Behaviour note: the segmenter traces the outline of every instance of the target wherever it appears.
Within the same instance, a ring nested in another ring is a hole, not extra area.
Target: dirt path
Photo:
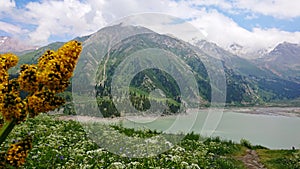
[[[266,169],[262,163],[260,163],[260,160],[258,155],[256,151],[254,150],[247,149],[246,152],[246,154],[242,157],[239,158],[244,164],[246,167],[246,168],[251,169]]]

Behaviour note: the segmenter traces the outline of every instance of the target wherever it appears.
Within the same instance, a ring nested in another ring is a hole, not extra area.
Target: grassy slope
[[[139,168],[160,167],[168,168],[172,167],[177,168],[184,168],[198,165],[201,168],[245,168],[239,158],[244,155],[249,146],[246,144],[237,144],[230,141],[223,141],[218,138],[199,140],[199,135],[193,134],[189,134],[177,145],[163,154],[148,158],[130,158],[118,156],[107,151],[100,147],[88,138],[80,123],[73,121],[64,121],[58,120],[52,116],[40,115],[35,119],[31,119],[15,128],[9,137],[8,141],[12,141],[30,133],[34,136],[33,146],[24,168],[30,168],[34,167],[43,168],[73,168],[84,167],[91,168],[95,167],[114,168],[118,165],[129,168]],[[257,147],[249,147],[256,149],[263,163],[269,168],[280,168],[285,167],[289,164],[289,168],[295,168],[300,167],[299,163],[300,161],[292,150],[272,150],[260,149]],[[135,137],[146,138],[154,136],[160,133],[153,131],[136,131],[131,129],[127,129],[115,125],[114,129],[120,133],[123,133],[134,138]],[[1,149],[8,146],[8,142]],[[111,140],[104,140],[112,143]]]
[[[258,153],[262,163],[269,169],[281,169],[285,168],[292,169],[300,168],[300,161],[299,154],[299,150],[294,150],[296,151],[290,150],[265,150],[261,149],[256,151],[258,152]]]

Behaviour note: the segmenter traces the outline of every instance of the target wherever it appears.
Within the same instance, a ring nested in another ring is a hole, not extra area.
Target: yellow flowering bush
[[[17,143],[11,144],[11,145],[7,152],[6,159],[10,165],[15,166],[20,166],[25,164],[25,160],[29,152],[29,151],[32,147],[31,141],[32,143],[31,136],[30,138],[29,136]]]
[[[57,93],[61,93],[68,87],[70,79],[82,49],[81,43],[74,41],[69,41],[56,51],[48,50],[40,57],[37,64],[31,65],[26,64],[21,66],[20,72],[18,77],[14,79],[9,79],[8,69],[16,65],[18,61],[18,57],[12,53],[0,54],[0,113],[4,120],[4,124],[0,124],[0,146],[14,127],[14,126],[24,121],[29,117],[33,118],[42,112],[47,112],[55,109],[64,104],[64,99],[56,95]],[[4,159],[8,165],[17,167],[22,165],[25,163],[25,159],[31,146],[30,139],[26,139],[11,145],[6,154],[2,155],[0,159]],[[27,92],[27,96],[23,99],[20,95],[21,91]],[[0,167],[4,165],[5,162],[0,163]]]

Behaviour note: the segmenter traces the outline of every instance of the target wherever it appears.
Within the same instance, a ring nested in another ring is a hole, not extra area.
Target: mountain
[[[96,83],[93,78],[94,76],[95,78],[98,66],[106,53],[116,44],[120,42],[121,40],[134,35],[152,32],[154,32],[146,28],[140,27],[126,26],[121,24],[119,25],[106,27],[93,34],[87,39],[83,43],[83,49],[76,69],[74,73],[77,77],[73,80],[77,83],[75,84],[85,83],[87,86],[81,86],[81,90],[89,90],[91,85],[95,87]]]
[[[255,62],[263,68],[264,68],[271,71],[275,74],[285,79],[295,81],[300,83],[300,45],[286,42],[285,42],[278,44],[274,49],[263,57],[259,59],[258,58]]]
[[[195,45],[201,49],[203,51],[209,55],[223,61],[225,66],[236,71],[236,73],[246,76],[273,76],[274,74],[261,68],[260,68],[250,61],[249,60],[242,57],[226,50],[218,46],[217,44],[203,40],[199,41],[195,44]]]
[[[204,41],[200,41],[193,45],[177,38],[166,35],[159,34],[145,27],[127,25],[122,24],[106,27],[101,29],[97,32],[89,36],[75,38],[83,42],[83,49],[72,80],[72,85],[73,99],[77,102],[89,103],[76,105],[76,109],[83,110],[77,112],[98,112],[99,108],[104,117],[114,116],[118,116],[123,113],[128,113],[118,109],[125,108],[131,113],[135,113],[130,107],[132,106],[144,113],[148,111],[155,112],[150,105],[155,105],[159,108],[163,107],[167,108],[164,114],[175,113],[187,104],[193,105],[197,102],[204,106],[209,106],[212,98],[212,89],[221,98],[225,96],[227,105],[246,105],[261,104],[269,101],[285,99],[294,99],[300,97],[300,84],[278,75],[276,72],[256,63],[243,58],[228,51],[211,42]],[[39,56],[47,49],[57,49],[63,42],[57,42],[25,54],[21,56],[20,64],[25,63],[36,63]],[[221,78],[214,82],[210,77],[219,75],[224,73],[225,79]],[[219,88],[218,83],[226,86],[227,92],[223,89]],[[201,98],[194,99],[198,92]],[[197,85],[196,88],[192,88],[194,81]],[[98,106],[92,105],[93,99]],[[182,62],[186,67],[179,67]],[[181,97],[183,93],[187,93],[185,97]],[[212,63],[221,63],[219,65]]]
[[[143,27],[130,26],[121,24],[108,27],[100,30],[85,41],[80,60],[77,66],[73,80],[73,89],[80,91],[77,95],[97,95],[100,99],[101,105],[107,109],[115,110],[112,105],[111,94],[113,77],[119,66],[123,61],[129,59],[129,56],[141,50],[152,49],[158,49],[162,51],[168,51],[188,65],[196,80],[203,105],[209,104],[211,97],[211,89],[217,87],[210,84],[210,80],[208,76],[207,66],[216,73],[220,72],[222,68],[202,62],[208,60],[215,61],[220,58],[215,58],[204,52],[201,49],[179,39],[165,35],[161,35]],[[136,60],[133,66],[124,65],[121,67],[130,67],[129,70],[124,70],[125,75],[123,81],[129,78],[133,78],[131,82],[131,98],[148,96],[154,90],[158,88],[163,91],[169,101],[177,105],[183,100],[178,99],[179,91],[174,79],[164,71],[156,69],[148,69],[143,71],[134,77],[129,76],[139,67],[144,67],[143,63]],[[254,104],[261,101],[259,94],[253,85],[249,83],[243,76],[225,66],[224,70],[226,77],[227,87],[226,102],[232,104]],[[161,58],[159,64],[165,65],[166,68],[172,68],[171,61],[167,61]],[[192,85],[190,80],[185,81],[187,86]],[[176,74],[182,74],[188,70],[182,70]],[[119,93],[125,93],[121,85]],[[217,89],[221,96],[222,94],[221,89]],[[141,58],[146,56],[140,55]],[[191,90],[191,93],[196,91]],[[94,87],[96,85],[96,92]]]
[[[33,46],[32,46],[20,41],[20,40],[11,37],[5,36],[0,36],[0,53],[13,52],[21,52],[35,49],[37,47]]]
[[[231,53],[225,50],[217,45],[213,43],[201,40],[196,44],[198,47],[211,56],[219,59],[223,61],[225,67],[236,73],[237,75],[241,75],[248,85],[252,86],[252,89],[256,91],[258,95],[261,100],[266,101],[285,99],[291,99],[296,98],[300,96],[299,84],[295,82],[279,76],[271,70],[267,69],[259,64]],[[261,59],[259,63],[264,63]]]
[[[233,54],[241,56],[243,56],[247,55],[247,51],[245,50],[243,46],[236,43],[234,43],[228,46],[230,47],[227,48],[227,52],[228,51]]]
[[[238,56],[249,60],[249,59],[251,60],[263,57],[265,55],[270,52],[273,48],[271,47],[256,49],[255,50],[249,47],[245,47],[237,43],[232,43],[234,44],[230,44],[227,48],[224,48],[231,53]]]

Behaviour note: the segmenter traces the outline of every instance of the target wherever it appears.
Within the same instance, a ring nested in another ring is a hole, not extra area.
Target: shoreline
[[[246,107],[240,108],[242,107],[237,107],[235,108],[224,108],[222,113],[239,113],[257,115],[275,116],[294,117],[299,118],[300,116],[300,107]],[[188,114],[194,111],[197,111],[197,109],[190,109],[188,113],[173,115],[157,116],[157,114],[152,114],[145,116],[133,116],[113,117],[114,118],[108,117],[109,118],[101,117],[81,116],[73,115],[69,115],[59,114],[62,115],[58,117],[58,119],[63,120],[75,120],[81,122],[88,122],[92,121],[95,122],[99,122],[118,123],[124,120],[137,119],[148,121],[150,120],[154,120],[158,118],[167,118],[179,116],[188,116]],[[211,109],[209,108],[206,108],[202,109],[198,109],[198,111],[207,111]],[[217,110],[221,110],[223,109],[215,109]],[[213,109],[215,108],[210,108]]]
[[[277,116],[294,117],[300,117],[300,107],[244,107],[242,108],[226,108],[225,107],[224,112],[226,112],[243,113],[259,115]]]

